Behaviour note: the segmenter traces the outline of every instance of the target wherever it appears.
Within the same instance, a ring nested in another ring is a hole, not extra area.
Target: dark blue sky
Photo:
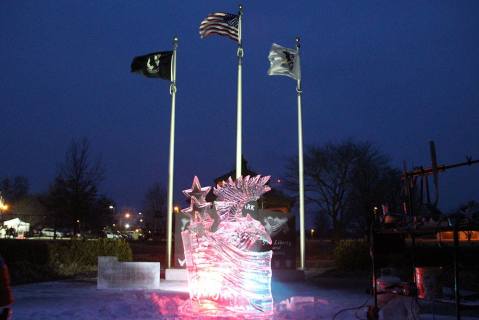
[[[212,11],[237,12],[237,1],[0,1],[0,176],[26,175],[30,180],[33,191],[44,191],[53,178],[71,139],[85,136],[91,138],[94,153],[100,154],[107,169],[107,178],[101,190],[123,205],[140,206],[146,188],[155,181],[167,182],[170,100],[167,81],[145,78],[128,72],[133,56],[170,48],[173,35],[179,35],[175,195],[183,202],[180,190],[190,187],[193,175],[198,175],[204,185],[233,168],[235,159],[236,101],[236,44],[229,39],[220,37],[199,38],[198,27],[202,19]],[[267,54],[272,42],[294,47],[294,37],[299,34],[302,40],[304,136],[305,146],[350,138],[371,141],[392,158],[393,165],[401,166],[404,159],[411,165],[429,165],[428,140],[435,139],[440,163],[463,161],[466,154],[479,158],[479,1],[342,1],[245,1],[243,28],[245,59],[243,71],[244,87],[244,153],[252,168],[261,173],[281,178],[287,158],[297,154],[295,82],[286,77],[267,77]],[[479,199],[479,166],[452,170],[441,176],[441,207],[447,210],[466,200]]]

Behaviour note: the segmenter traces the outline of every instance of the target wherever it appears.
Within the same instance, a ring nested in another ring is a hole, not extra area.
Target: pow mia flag
[[[133,60],[131,64],[131,72],[139,73],[152,78],[159,78],[167,80],[171,80],[171,63],[172,59],[173,51],[166,51],[162,52],[158,52],[136,57]]]
[[[283,47],[274,43],[273,42],[268,58],[270,62],[270,67],[268,71],[268,75],[281,75],[290,77],[297,80],[301,79],[300,62],[300,58],[297,50]]]

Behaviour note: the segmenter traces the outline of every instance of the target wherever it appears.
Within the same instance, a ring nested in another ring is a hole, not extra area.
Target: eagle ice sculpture
[[[190,216],[190,225],[182,234],[188,277],[190,299],[183,308],[183,312],[212,316],[234,316],[239,314],[243,317],[253,316],[254,318],[273,315],[273,301],[271,291],[271,265],[272,251],[254,252],[255,243],[262,241],[271,244],[272,240],[262,224],[249,215],[243,216],[242,209],[249,202],[258,200],[261,195],[271,189],[267,184],[269,176],[262,177],[258,175],[254,177],[240,177],[235,181],[230,178],[217,185],[213,192],[218,198],[213,204],[206,202],[205,197],[212,187],[201,187],[198,178],[194,178],[192,188],[182,192],[191,200],[191,206],[181,211]]]

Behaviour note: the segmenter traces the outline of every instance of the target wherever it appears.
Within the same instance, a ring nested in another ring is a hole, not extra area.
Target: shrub
[[[58,241],[51,243],[49,253],[49,259],[50,263],[56,270],[57,274],[64,276],[69,276],[85,272],[96,271],[98,256],[115,256],[122,261],[130,261],[132,257],[131,249],[128,244],[124,241],[101,239],[96,240],[84,240]]]
[[[12,282],[19,283],[47,280],[71,276],[87,272],[93,272],[97,270],[97,256],[115,256],[122,261],[130,261],[132,257],[131,249],[127,242],[118,240],[99,239],[97,240],[44,241],[36,240],[0,240],[0,253],[4,258],[9,268],[11,274]]]
[[[367,270],[370,265],[369,251],[369,247],[367,242],[363,240],[341,240],[337,245],[334,251],[335,262],[337,268],[344,271],[348,271]]]

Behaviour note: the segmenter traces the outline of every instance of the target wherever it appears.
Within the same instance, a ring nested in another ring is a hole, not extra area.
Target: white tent
[[[4,227],[8,229],[11,228],[15,229],[18,234],[21,234],[29,232],[30,224],[21,220],[18,218],[13,218],[15,219],[8,220],[3,222]]]

